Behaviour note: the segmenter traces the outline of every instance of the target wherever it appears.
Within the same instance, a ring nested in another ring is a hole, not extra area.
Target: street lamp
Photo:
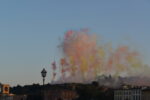
[[[43,84],[44,86],[45,79],[47,72],[44,67],[43,70],[42,69],[41,74],[43,78]]]

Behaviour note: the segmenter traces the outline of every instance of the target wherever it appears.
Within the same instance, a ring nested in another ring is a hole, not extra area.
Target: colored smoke
[[[139,54],[136,50],[131,50],[131,48],[130,47],[125,45],[119,46],[115,48],[111,46],[105,46],[105,44],[100,44],[95,34],[89,34],[91,33],[87,30],[83,30],[75,31],[69,30],[71,31],[67,31],[64,37],[64,39],[61,45],[61,48],[63,52],[64,56],[60,61],[61,71],[61,77],[60,79],[65,82],[87,82],[91,81],[96,80],[96,78],[102,75],[110,75],[113,77],[120,77],[118,76],[125,77],[146,75],[147,77],[147,74],[143,74],[146,68],[149,72],[149,68],[144,66],[142,62],[141,58]]]

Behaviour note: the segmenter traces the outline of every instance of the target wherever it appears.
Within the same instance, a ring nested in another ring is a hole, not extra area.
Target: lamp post
[[[43,78],[43,86],[45,82],[45,79],[47,72],[44,67],[43,70],[42,69],[41,74]]]

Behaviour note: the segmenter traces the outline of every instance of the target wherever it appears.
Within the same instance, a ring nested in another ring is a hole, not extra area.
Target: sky
[[[43,68],[46,68],[47,72],[46,83],[49,83],[51,78],[51,63],[55,60],[59,59],[62,55],[60,50],[58,47],[60,44],[64,35],[67,30],[79,30],[83,28],[88,28],[93,34],[97,34],[99,36],[99,40],[112,43],[114,47],[118,45],[126,44],[139,51],[143,59],[144,63],[150,65],[149,61],[150,57],[149,50],[150,52],[150,32],[150,18],[150,0],[1,0],[0,3],[0,82],[9,84],[13,86],[20,84],[20,85],[24,85],[36,83],[42,83],[42,79],[40,73]]]

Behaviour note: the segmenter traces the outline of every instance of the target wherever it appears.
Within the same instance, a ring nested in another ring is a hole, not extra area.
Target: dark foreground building
[[[13,97],[16,97],[11,100],[75,100],[79,97],[78,96],[77,92],[70,87],[71,86],[65,85],[47,85],[43,86],[35,84],[34,85],[21,87],[21,86],[14,87],[12,90],[12,93],[17,94],[17,95]],[[25,97],[21,99],[21,98],[18,97],[23,97],[23,96]],[[25,94],[27,95],[24,95]]]
[[[30,93],[25,95],[21,94],[13,95],[15,94],[10,94],[9,91],[9,85],[3,85],[1,86],[2,88],[2,92],[0,94],[0,100],[76,100],[78,97],[77,93],[73,90],[65,89],[51,89],[53,90],[49,89],[42,89],[35,92]]]
[[[113,89],[105,87],[101,87],[95,82],[91,83],[93,84],[79,84],[75,83],[61,84],[55,84],[53,85],[49,84],[42,86],[38,84],[29,85],[23,86],[19,86],[19,85],[15,87],[11,88],[6,88],[7,91],[2,92],[0,95],[0,100],[114,100],[114,98]],[[10,90],[10,92],[9,91],[7,90]]]
[[[26,100],[27,98],[27,96],[25,95],[18,95],[10,94],[10,86],[7,84],[0,84],[0,100]]]
[[[44,93],[43,98],[44,96],[43,100],[76,100],[78,97],[77,93],[75,91],[71,90],[46,90],[48,91],[44,91]]]

